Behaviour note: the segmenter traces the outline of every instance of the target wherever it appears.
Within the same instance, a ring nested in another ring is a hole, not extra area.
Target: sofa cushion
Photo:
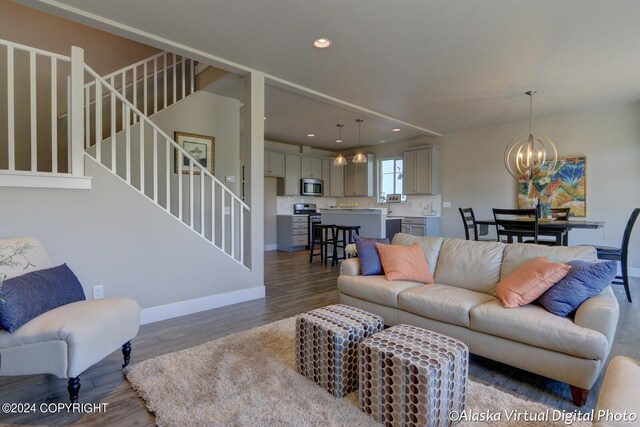
[[[496,300],[472,308],[470,312],[470,329],[538,347],[563,353],[574,356],[595,360],[605,358],[608,350],[607,338],[599,332],[579,326],[567,318],[562,318],[550,313],[540,306],[532,304],[513,309],[505,308]]]
[[[640,395],[640,361],[623,356],[616,356],[610,362],[606,372],[598,400],[595,413],[594,426],[630,426],[638,424],[622,420],[615,422],[611,419],[599,417],[608,413],[611,418],[616,414],[637,414],[638,410],[638,395]]]
[[[404,291],[400,293],[398,306],[401,310],[435,320],[461,326],[469,327],[469,311],[474,307],[496,299],[489,295],[447,285],[439,284],[416,287]]]
[[[592,297],[601,293],[610,284],[617,274],[617,261],[609,261],[593,263],[581,261],[571,261],[567,264],[571,267],[568,274],[560,281],[548,290],[538,299],[538,303],[553,314],[565,317],[575,311],[583,302]]]
[[[12,333],[29,321],[42,314],[59,306],[86,299],[82,286],[75,275],[66,264],[56,267],[32,272],[6,280],[2,284],[0,296],[0,327]]]
[[[527,244],[516,243],[507,245],[504,251],[504,256],[500,276],[501,278],[506,276],[523,263],[537,257],[547,257],[551,262],[566,263],[575,260],[579,260],[589,262],[597,262],[597,253],[594,247],[588,246],[551,246]]]
[[[41,244],[37,239],[28,237],[13,238],[0,240],[0,280],[13,278],[32,271],[54,267],[51,260]]]
[[[391,241],[392,245],[399,245],[406,246],[418,243],[421,247],[423,251],[431,272],[433,273],[435,270],[440,250],[445,239],[439,237],[421,236],[417,236],[401,233],[396,233]]]
[[[494,242],[480,242],[457,239],[446,239],[442,245],[434,274],[435,282],[463,288],[495,296],[496,285],[500,278],[500,270],[505,244]]]
[[[420,286],[425,286],[421,283],[406,281],[388,281],[384,275],[378,276],[339,276],[338,281],[338,289],[343,293],[360,299],[394,308],[398,308],[398,295],[404,290]]]
[[[550,262],[546,257],[537,257],[524,263],[514,270],[497,284],[496,295],[500,300],[503,306],[511,308],[522,306],[531,303],[566,276],[569,270],[568,264]]]
[[[354,237],[357,250],[358,257],[360,261],[361,274],[365,276],[368,275],[379,275],[384,273],[381,262],[380,257],[376,248],[376,243],[390,244],[388,238],[367,238],[361,237],[356,234]]]
[[[378,251],[386,278],[391,281],[403,280],[408,281],[413,281],[428,284],[434,283],[433,276],[427,263],[420,245],[416,244],[408,246],[391,245],[387,245],[376,243],[376,247]]]

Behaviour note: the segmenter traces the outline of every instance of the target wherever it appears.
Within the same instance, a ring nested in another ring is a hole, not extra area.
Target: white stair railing
[[[6,129],[0,129],[7,136],[7,149],[0,152],[0,169],[3,174],[16,174],[76,176],[84,176],[83,163],[72,160],[74,150],[78,151],[78,140],[71,139],[73,120],[67,122],[68,147],[67,152],[69,162],[62,158],[59,148],[59,131],[57,118],[60,102],[73,112],[73,108],[81,108],[76,115],[76,119],[81,121],[82,100],[78,96],[79,89],[81,94],[82,86],[74,88],[69,86],[68,91],[59,91],[59,86],[63,87],[67,77],[83,67],[83,50],[78,48],[72,48],[72,56],[66,56],[0,39],[0,46],[4,46],[6,54],[6,64],[6,100],[0,90],[0,99],[6,102],[7,114]],[[25,73],[24,68],[16,69],[16,63],[24,64],[23,59],[27,59],[29,73]],[[50,153],[39,153],[39,149],[48,144]],[[50,131],[43,125],[50,121]],[[83,143],[79,140],[81,152]],[[78,153],[80,161],[83,153]],[[63,167],[59,168],[59,160]],[[28,137],[28,151],[26,141]]]
[[[147,117],[157,113],[190,95],[195,91],[195,62],[188,58],[173,53],[161,52],[113,72],[103,77],[111,86],[117,90],[131,103]],[[95,81],[92,80],[85,85],[85,99],[84,103],[85,113],[85,144],[87,149],[96,143],[93,138],[94,132],[89,117],[95,109],[104,108],[104,103],[109,101],[109,95],[105,94],[100,102],[96,102],[95,93]],[[123,122],[116,125],[117,132],[124,129]],[[137,118],[133,117],[134,123]]]
[[[85,70],[92,80],[93,99],[109,98],[110,111],[102,113],[100,103],[96,104],[95,114],[86,115],[84,120],[94,120],[90,127],[94,130],[95,147],[87,151],[97,161],[175,217],[188,227],[231,257],[246,267],[244,252],[245,214],[251,209],[190,154],[147,117],[141,110],[108,81],[85,64]],[[111,125],[103,130],[102,121],[108,116]],[[123,124],[124,132],[118,132],[115,127],[118,122]],[[183,168],[189,171],[183,178]]]

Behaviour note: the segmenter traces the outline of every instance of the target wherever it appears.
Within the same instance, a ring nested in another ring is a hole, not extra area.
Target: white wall
[[[105,297],[118,296],[130,296],[145,308],[254,288],[260,293],[263,282],[262,272],[251,272],[222,253],[157,206],[92,160],[86,159],[86,175],[94,177],[92,190],[58,190],[11,188],[0,188],[0,198],[2,202],[2,220],[0,224],[0,238],[19,236],[34,236],[40,239],[56,264],[66,262],[78,276],[88,297],[92,296],[92,285],[104,285]]]
[[[269,177],[265,177],[264,182],[264,242],[265,250],[274,250],[277,246],[277,178]]]
[[[624,228],[631,211],[640,205],[640,191],[637,186],[640,181],[640,102],[630,105],[608,106],[596,111],[588,111],[534,120],[534,131],[545,134],[557,145],[559,156],[586,155],[587,191],[587,219],[603,221],[607,224],[603,230],[572,230],[569,235],[571,244],[620,245]],[[517,135],[528,130],[528,121],[512,124],[451,134],[440,138],[443,179],[443,201],[451,201],[452,207],[443,209],[443,226],[445,236],[464,236],[458,207],[473,207],[477,218],[488,218],[492,216],[491,207],[511,208],[517,205],[517,191],[514,179],[507,172],[503,164],[504,147]],[[631,243],[630,265],[636,268],[640,268],[640,226],[638,226]]]

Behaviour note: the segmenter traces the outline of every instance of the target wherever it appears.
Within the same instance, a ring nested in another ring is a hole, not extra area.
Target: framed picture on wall
[[[194,173],[199,175],[200,171],[198,165],[207,170],[212,174],[215,174],[215,138],[212,136],[201,135],[176,131],[174,134],[175,141],[188,153],[196,160],[198,164],[194,164]],[[183,174],[188,174],[190,169],[190,164],[189,159],[185,156],[180,156],[180,152],[176,148],[175,152],[174,173],[178,173],[180,169]],[[182,163],[180,160],[182,157]]]

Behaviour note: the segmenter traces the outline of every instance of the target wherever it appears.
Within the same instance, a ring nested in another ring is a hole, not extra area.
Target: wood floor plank
[[[265,252],[265,276],[266,296],[265,300],[256,300],[143,326],[133,344],[132,359],[133,363],[201,344],[208,341],[299,314],[312,309],[339,302],[339,294],[335,284],[340,269],[308,262],[308,251],[293,253]],[[108,403],[107,412],[88,414],[36,414],[14,415],[0,414],[0,424],[68,425],[99,426],[111,425],[144,426],[153,425],[155,419],[126,380],[121,368],[122,358],[120,351],[116,351],[81,375],[82,386],[80,396],[81,402]],[[471,379],[496,387],[509,393],[561,409],[574,410],[567,385],[477,356],[471,355],[469,374]],[[47,374],[17,377],[0,377],[0,402],[67,402],[67,381]],[[622,287],[615,287],[614,290],[620,302],[620,320],[615,341],[612,347],[612,355],[623,354],[640,358],[639,334],[640,328],[640,280],[632,279],[634,304],[627,303]],[[594,407],[602,379],[601,375],[592,391],[584,411]]]

